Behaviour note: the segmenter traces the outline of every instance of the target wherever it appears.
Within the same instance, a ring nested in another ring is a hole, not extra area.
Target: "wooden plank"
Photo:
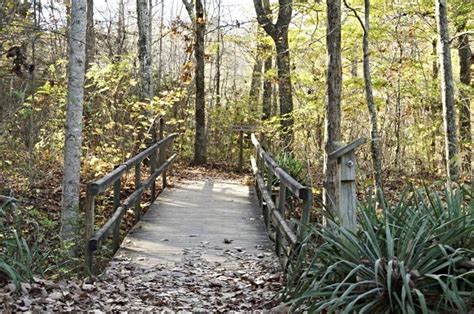
[[[231,128],[232,131],[241,132],[255,132],[256,128],[256,126],[254,125],[233,125]]]
[[[344,146],[336,150],[328,155],[328,158],[335,158],[335,159],[339,158],[350,151],[355,149],[366,142],[366,139],[364,138],[360,138],[356,140],[347,145]]]
[[[356,226],[356,175],[355,170],[356,166],[355,157],[355,153],[353,149],[341,157],[341,161],[339,164],[339,171],[341,183],[340,192],[340,216],[342,223],[344,227],[350,230],[355,230]]]
[[[279,226],[279,230],[289,243],[290,245],[295,246],[298,242],[297,237],[293,232],[286,222],[286,221],[281,214],[277,211],[272,211],[272,218],[276,225]]]
[[[280,179],[280,181],[284,183],[285,187],[298,197],[300,197],[300,195],[301,191],[305,191],[302,193],[306,193],[307,188],[297,181],[281,168],[277,168],[275,171],[275,175]]]
[[[120,198],[121,188],[121,180],[117,180],[114,184],[114,205],[113,203],[114,212],[120,207],[120,203],[121,197]],[[115,223],[113,235],[113,251],[115,252],[118,248],[120,244],[120,223]]]
[[[96,194],[93,191],[89,183],[86,190],[85,211],[85,240],[86,245],[85,252],[85,261],[86,273],[93,273],[93,251],[89,250],[88,241],[92,236],[94,232],[95,218],[95,198]]]
[[[238,169],[239,173],[241,173],[243,168],[243,150],[244,136],[243,138],[244,133],[243,131],[239,131],[239,152]]]
[[[116,257],[130,258],[130,263],[150,266],[161,263],[178,262],[185,258],[188,250],[200,252],[200,257],[205,260],[220,261],[224,262],[228,257],[224,250],[240,247],[242,251],[254,255],[269,252],[272,246],[271,242],[268,238],[253,196],[249,187],[236,182],[207,179],[203,180],[182,182],[171,189],[166,189],[122,244],[122,248],[117,253]],[[224,243],[225,239],[232,240],[232,243]],[[223,211],[227,211],[228,215],[222,215]],[[269,258],[267,253],[263,259]],[[195,215],[200,213],[200,219]]]
[[[138,191],[141,187],[141,163],[139,163],[135,165],[135,191]],[[135,204],[134,212],[135,214],[135,223],[139,221],[140,220],[141,212],[141,207],[140,200],[138,200]],[[141,195],[140,193],[140,197],[141,199]]]

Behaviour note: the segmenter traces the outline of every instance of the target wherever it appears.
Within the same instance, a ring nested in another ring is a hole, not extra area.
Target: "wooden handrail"
[[[272,157],[261,145],[254,134],[252,132],[251,138],[252,142],[256,148],[257,153],[267,166],[277,178],[281,180],[292,193],[301,199],[305,199],[310,191],[310,189],[300,183],[295,179],[288,174],[285,170],[281,168],[278,164]]]
[[[298,247],[300,242],[305,237],[305,225],[309,223],[310,212],[312,205],[312,191],[310,187],[305,186],[292,177],[283,169],[278,164],[268,152],[267,153],[254,134],[252,134],[251,139],[256,151],[255,157],[251,156],[251,161],[253,172],[256,178],[255,183],[259,198],[260,206],[264,214],[266,229],[269,233],[271,224],[276,229],[275,246],[275,250],[283,266],[285,266],[292,251]],[[289,226],[289,222],[285,218],[285,207],[287,195],[285,191],[289,191],[294,195],[303,201],[303,206],[301,218],[301,223],[297,226],[299,230],[297,233]],[[278,203],[272,198],[273,182],[275,176],[279,181],[279,188]],[[265,171],[267,174],[267,182],[265,183],[264,177]],[[285,240],[287,244],[282,241]]]
[[[128,160],[103,177],[91,183],[90,183],[92,191],[97,194],[98,194],[104,191],[113,184],[116,180],[120,179],[122,175],[133,167],[142,162],[146,158],[148,157],[158,149],[168,144],[168,143],[179,135],[178,133],[173,133],[149,147],[143,151]]]
[[[150,187],[155,180],[160,175],[173,163],[177,156],[177,154],[175,154],[167,160],[164,164],[157,169],[153,175],[149,177],[145,183],[138,189],[133,192],[122,204],[114,213],[112,217],[99,229],[99,231],[94,234],[89,241],[89,250],[94,251],[99,250],[101,243],[105,240],[117,223],[120,223],[123,214],[133,205],[137,202],[145,190]]]
[[[141,213],[140,200],[146,189],[150,189],[152,193],[152,203],[155,199],[155,182],[158,177],[162,175],[163,185],[163,190],[166,186],[166,172],[177,158],[177,154],[173,154],[170,158],[166,159],[166,151],[172,144],[178,133],[171,134],[163,139],[163,122],[161,118],[160,129],[160,140],[120,165],[112,171],[94,182],[90,182],[87,186],[85,206],[85,226],[86,230],[85,235],[86,248],[85,261],[86,271],[93,274],[93,253],[100,248],[102,244],[112,232],[113,234],[113,249],[114,253],[119,247],[120,233],[120,224],[126,211],[135,205],[135,223],[139,220]],[[98,195],[103,192],[113,185],[114,199],[114,212],[111,218],[95,233],[95,200]],[[135,191],[122,202],[120,201],[121,183],[121,178],[125,173],[134,168],[135,170]],[[146,181],[141,182],[141,175],[140,175],[142,163],[146,158],[150,158],[150,175]]]

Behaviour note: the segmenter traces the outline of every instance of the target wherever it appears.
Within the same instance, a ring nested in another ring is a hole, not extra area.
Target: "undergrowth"
[[[474,272],[473,268],[474,248],[474,215],[473,210],[466,197],[467,192],[462,189],[440,193],[426,188],[422,190],[413,189],[403,195],[398,203],[388,207],[386,212],[378,211],[372,202],[360,204],[358,214],[359,227],[354,233],[340,226],[338,222],[329,217],[326,225],[318,224],[311,226],[309,234],[289,267],[288,284],[284,292],[285,299],[295,311],[346,313],[467,313],[473,308]]]

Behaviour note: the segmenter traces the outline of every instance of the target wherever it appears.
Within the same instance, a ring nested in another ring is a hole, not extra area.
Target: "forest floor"
[[[0,311],[90,311],[94,310],[105,311],[231,311],[247,311],[261,309],[271,309],[278,305],[277,293],[282,287],[282,280],[279,265],[276,261],[262,260],[247,257],[243,254],[237,256],[235,252],[226,260],[239,266],[231,271],[217,262],[208,262],[196,256],[171,265],[139,266],[128,261],[113,261],[108,269],[99,277],[90,279],[53,281],[37,278],[31,283],[24,283],[18,288],[12,283],[0,289]]]

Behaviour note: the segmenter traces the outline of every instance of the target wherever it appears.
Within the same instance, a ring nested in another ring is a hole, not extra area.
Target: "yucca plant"
[[[30,250],[30,246],[22,235],[22,229],[28,224],[35,224],[34,233],[39,233],[39,228],[35,222],[29,222],[27,223],[18,217],[16,211],[16,200],[12,198],[8,198],[0,207],[0,271],[8,276],[14,283],[18,284],[21,282],[29,281],[35,273],[41,274],[41,260],[44,255],[34,242],[33,245],[34,251]]]
[[[331,218],[325,227],[320,224],[312,226],[309,234],[289,268],[288,283],[284,296],[294,310],[306,310],[310,312],[373,313],[467,313],[473,306],[474,272],[472,268],[474,224],[473,210],[464,199],[464,191],[445,191],[442,198],[438,193],[426,189],[405,194],[397,205],[387,209],[385,213],[377,212],[372,202],[359,206],[359,229],[355,232],[348,231]]]
[[[294,178],[299,181],[303,181],[302,175],[304,168],[304,166],[302,162],[295,158],[293,154],[289,152],[284,152],[276,156],[276,161],[281,168],[285,170],[288,174]]]

